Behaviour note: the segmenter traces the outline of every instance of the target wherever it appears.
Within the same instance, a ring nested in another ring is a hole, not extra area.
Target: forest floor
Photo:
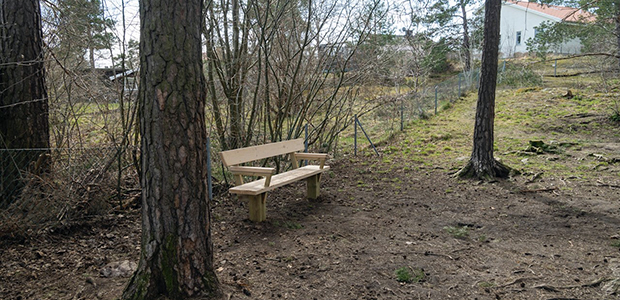
[[[212,226],[215,268],[227,299],[617,299],[620,279],[620,125],[609,120],[610,110],[620,95],[617,89],[602,93],[595,87],[585,85],[572,88],[573,97],[563,97],[567,88],[539,88],[499,91],[496,124],[496,157],[520,172],[509,179],[490,183],[458,179],[451,176],[467,162],[471,149],[471,135],[475,110],[475,94],[457,101],[437,116],[409,124],[406,132],[380,145],[380,158],[367,148],[356,157],[341,152],[330,164],[332,169],[322,178],[320,199],[307,201],[303,182],[270,192],[267,202],[267,222],[250,223],[246,205],[223,192],[214,199]],[[0,299],[118,299],[138,258],[140,246],[140,209],[131,209],[124,212],[111,214],[95,221],[18,242],[0,242]],[[542,141],[538,148],[530,148],[530,141]]]

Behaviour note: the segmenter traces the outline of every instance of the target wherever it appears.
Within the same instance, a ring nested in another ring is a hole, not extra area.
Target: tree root
[[[491,182],[495,181],[498,179],[503,179],[508,178],[512,170],[513,169],[496,160],[491,161],[487,164],[483,164],[479,163],[475,164],[471,159],[467,165],[457,172],[456,172],[454,176],[459,178],[468,179],[476,179],[484,181]]]

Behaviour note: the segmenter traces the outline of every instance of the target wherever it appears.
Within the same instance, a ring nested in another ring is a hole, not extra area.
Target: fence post
[[[557,58],[555,59],[554,68],[554,77],[557,77]]]
[[[211,156],[211,152],[210,137],[207,136],[206,143],[207,171],[207,177],[208,193],[208,197],[209,201],[212,201],[213,196],[212,179],[212,175]]]
[[[404,101],[402,96],[401,95],[401,100],[400,115],[401,119],[400,126],[400,131],[403,131],[404,129]]]
[[[438,103],[438,87],[436,84],[435,89],[435,115],[437,115]]]
[[[117,197],[119,204],[119,209],[123,211],[122,194],[121,196],[122,191],[121,188],[122,170],[123,172],[122,163],[122,159],[121,157],[123,152],[122,148],[126,146],[122,145],[119,145],[120,149],[118,149],[117,156],[118,154],[117,161],[118,167],[117,188]]]
[[[305,127],[305,131],[304,148],[304,152],[307,153],[308,153],[308,124],[306,124]],[[303,163],[303,165],[308,165],[308,160],[304,160]]]
[[[360,128],[371,145],[373,149],[378,156],[380,156],[377,149],[376,148],[374,144],[368,135],[359,121],[356,116],[356,121]]]
[[[460,80],[462,80],[461,75],[463,74],[459,73],[458,76],[458,93],[457,98],[460,98],[462,94],[461,91],[461,85],[462,81]]]
[[[306,124],[305,127],[305,133],[304,148],[305,146],[304,151],[306,154],[308,151],[308,124]]]
[[[357,156],[357,125],[358,121],[356,113],[354,116],[354,155]]]

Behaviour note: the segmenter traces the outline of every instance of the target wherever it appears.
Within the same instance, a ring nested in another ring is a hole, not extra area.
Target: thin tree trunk
[[[244,88],[247,72],[248,52],[247,54],[249,22],[247,15],[243,13],[244,8],[241,1],[233,0],[220,8],[215,7],[210,3],[206,13],[209,19],[206,25],[206,31],[211,39],[208,44],[207,54],[209,61],[213,63],[227,102],[228,109],[227,113],[230,129],[229,135],[226,143],[222,145],[222,150],[242,147],[244,139],[244,99],[245,95]],[[221,13],[224,15],[224,23],[230,22],[232,28],[215,22],[220,20],[216,16],[216,9],[222,9]],[[220,41],[221,45],[216,44],[216,40]]]
[[[142,228],[141,255],[139,266],[123,293],[123,299],[158,299],[163,296],[169,299],[211,298],[219,296],[218,281],[213,270],[213,251],[210,228],[210,209],[206,186],[206,164],[205,83],[202,66],[201,35],[202,0],[177,1],[173,0],[145,0],[140,2],[141,27],[140,52],[141,62],[140,89],[139,93],[141,144]]]
[[[96,67],[95,66],[95,53],[94,44],[93,46],[94,41],[92,29],[90,25],[89,24],[88,33],[87,31],[88,37],[88,45],[89,61],[89,65],[92,71],[94,72]]]
[[[215,51],[214,40],[215,39],[213,26],[205,20],[204,24],[203,33],[205,38],[207,58],[207,84],[208,96],[211,101],[211,110],[214,120],[221,149],[225,150],[227,149],[226,136],[226,132],[222,118],[222,114],[218,102],[218,96],[216,90],[216,82],[214,74],[215,64],[217,55],[211,51]],[[212,10],[213,1],[208,1],[205,14]]]
[[[468,21],[466,9],[465,4],[462,0],[460,3],[462,12],[463,24],[463,54],[465,59],[465,63],[464,70],[466,72],[471,70],[471,49],[469,35]]]
[[[45,82],[45,74],[42,50],[42,35],[39,0],[0,0],[0,149],[10,149],[49,148],[48,98]],[[38,172],[47,169],[48,163],[44,155],[46,151],[30,151],[3,151],[1,161],[1,191],[0,208],[8,205],[20,192],[23,187],[23,170]],[[32,168],[39,167],[38,171]]]
[[[509,168],[494,159],[494,117],[496,86],[498,62],[498,47],[500,39],[499,25],[501,8],[501,0],[487,0],[485,4],[484,38],[477,106],[474,132],[473,147],[471,158],[467,166],[466,166],[456,174],[462,177],[471,177],[489,180],[506,177],[509,175]]]
[[[616,8],[615,28],[616,41],[617,45],[618,65],[620,69],[620,4],[617,3]]]

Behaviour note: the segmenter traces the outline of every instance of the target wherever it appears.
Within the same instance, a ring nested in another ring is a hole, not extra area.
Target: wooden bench
[[[330,168],[324,164],[329,155],[316,153],[300,153],[304,148],[304,139],[297,139],[243,148],[220,152],[220,156],[223,163],[234,176],[235,186],[229,189],[229,193],[236,194],[243,200],[248,201],[249,211],[249,220],[259,222],[266,220],[266,202],[267,192],[290,183],[305,179],[307,183],[307,198],[316,199],[319,195],[321,174]],[[286,154],[289,154],[293,169],[283,173],[275,174],[275,168],[240,166],[241,164]],[[300,166],[300,160],[318,161],[319,165],[312,165]],[[244,184],[243,176],[264,177]]]

